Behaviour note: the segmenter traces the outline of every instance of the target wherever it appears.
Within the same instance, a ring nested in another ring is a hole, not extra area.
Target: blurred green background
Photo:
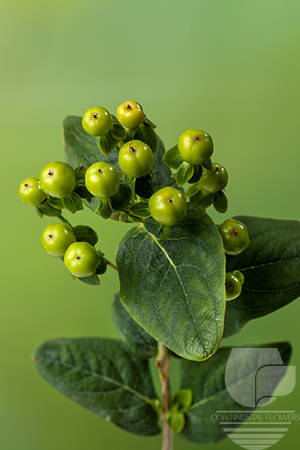
[[[2,188],[1,295],[0,446],[7,450],[66,450],[130,449],[143,446],[144,450],[160,448],[160,437],[146,438],[132,436],[74,404],[50,387],[38,376],[30,359],[31,352],[39,343],[48,338],[90,336],[117,337],[111,315],[111,304],[114,293],[118,291],[118,278],[109,270],[100,287],[91,287],[78,282],[72,283],[61,262],[47,256],[40,244],[40,234],[52,218],[39,219],[34,210],[20,203],[17,193],[18,184],[28,176],[38,176],[40,169],[52,160],[63,160],[61,123],[66,114],[81,115],[90,106],[101,105],[115,113],[117,106],[130,98],[142,103],[148,117],[158,125],[157,130],[168,148],[175,144],[180,134],[189,128],[200,128],[212,134],[215,145],[214,160],[226,166],[230,177],[228,188],[229,208],[226,218],[239,214],[288,219],[300,219],[299,198],[299,108],[300,94],[299,29],[300,3],[295,1],[261,0],[170,1],[112,0],[108,1],[56,0],[50,2],[2,0],[0,24],[1,44],[1,182]],[[296,301],[277,312],[247,325],[240,334],[226,340],[222,344],[239,345],[289,340],[294,348],[292,364],[300,367],[299,326],[300,303]],[[71,218],[72,224],[89,224],[98,231],[101,249],[109,259],[114,259],[116,246],[127,229],[126,225],[100,219],[87,210]],[[276,401],[277,410],[297,410],[300,386],[299,382],[293,393]],[[276,445],[277,449],[295,448],[299,433],[299,424],[293,422],[287,435]],[[175,437],[175,450],[193,447]],[[217,447],[226,450],[236,445],[225,440]],[[225,220],[210,209],[210,213],[216,221]]]

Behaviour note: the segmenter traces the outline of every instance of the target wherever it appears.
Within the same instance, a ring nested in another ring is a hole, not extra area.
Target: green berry
[[[84,114],[82,118],[82,126],[86,132],[93,136],[101,136],[105,134],[111,129],[112,119],[110,114],[105,108],[97,106],[98,107],[89,108]]]
[[[242,285],[239,279],[235,276],[233,272],[230,272],[226,274],[225,286],[226,288],[226,300],[228,301],[232,300],[236,298],[241,294],[242,290]]]
[[[85,175],[85,181],[86,187],[91,194],[96,197],[104,199],[104,198],[108,198],[113,195],[118,191],[120,180],[119,174],[115,166],[112,165],[105,162],[97,162],[88,168]]]
[[[200,184],[202,188],[211,193],[215,193],[225,188],[228,182],[228,174],[226,169],[222,166],[216,163],[213,163],[213,169],[214,170],[210,171],[204,168],[203,169],[202,175],[200,179]]]
[[[200,130],[194,129],[189,129],[179,137],[178,144],[178,149],[181,156],[183,160],[190,163],[194,165],[199,165],[204,163],[208,159],[209,159],[213,152],[213,142],[211,136],[205,132]]]
[[[157,221],[164,225],[172,226],[178,222],[183,219],[186,213],[186,202],[184,194],[178,190],[174,188],[170,187],[164,187],[151,196],[149,200],[149,206],[152,217]]]
[[[88,277],[94,274],[100,261],[100,257],[98,253],[93,246],[86,242],[73,242],[68,248],[65,254],[64,259],[64,263],[68,270],[76,277],[83,278]]]
[[[232,219],[228,219],[221,224],[218,228],[221,235],[223,239],[223,244],[225,253],[234,256],[239,254],[247,248],[249,244],[249,236],[247,228],[242,222]]]
[[[148,174],[152,168],[153,162],[153,153],[151,149],[148,145],[143,142],[139,140],[134,140],[126,143],[122,146],[119,152],[119,165],[122,171],[133,178],[137,178]]]
[[[46,194],[51,196],[55,198],[64,198],[71,194],[75,187],[76,181],[75,175],[74,171],[70,165],[64,162],[54,161],[45,166],[41,171],[39,177],[40,184],[42,189]]]
[[[19,186],[18,193],[20,198],[22,202],[30,206],[37,206],[43,202],[46,198],[46,194],[42,190],[38,179],[34,177],[29,177],[23,181]]]
[[[45,251],[50,255],[56,257],[63,257],[67,249],[70,245],[76,241],[75,236],[71,227],[66,224],[62,223],[57,223],[49,225],[45,228],[42,234],[41,239],[41,243]]]
[[[142,106],[134,101],[130,100],[120,105],[117,109],[117,116],[120,123],[127,128],[132,129],[138,127],[143,121],[145,117]]]

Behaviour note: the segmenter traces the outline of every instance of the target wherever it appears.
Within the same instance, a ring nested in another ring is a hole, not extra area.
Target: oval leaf
[[[135,321],[157,340],[182,357],[194,360],[205,360],[216,351],[222,339],[225,304],[225,261],[222,240],[213,221],[202,209],[192,204],[188,204],[188,212],[185,218],[171,228],[169,240],[164,241],[147,232],[144,228],[133,228],[125,236],[118,248],[117,257],[121,287],[120,300],[125,308]]]
[[[257,406],[253,406],[259,398],[271,396],[275,388],[284,375],[291,355],[291,346],[287,343],[279,343],[238,349],[222,348],[211,358],[203,364],[180,359],[181,387],[193,390],[193,404],[185,414],[186,423],[180,435],[185,440],[199,444],[210,444],[215,443],[227,437],[227,432],[223,430],[231,427],[232,431],[242,424],[247,415],[238,413],[248,412],[248,416]],[[216,418],[220,412],[228,415],[236,413],[240,419],[231,421],[240,423],[222,426]],[[243,401],[241,405],[235,398]],[[245,405],[252,405],[251,407]]]
[[[238,256],[227,256],[226,272],[238,270],[244,275],[244,282],[242,292],[240,296],[227,304],[224,337],[230,336],[236,333],[250,320],[264,316],[288,304],[300,296],[300,225],[299,221],[277,220],[243,216],[236,217],[236,219],[242,222],[247,226],[250,238],[250,243],[247,249]]]
[[[135,322],[122,305],[119,298],[119,294],[116,294],[114,300],[112,307],[113,316],[116,328],[123,341],[127,343],[136,355],[141,358],[151,358],[157,355],[157,343],[153,337],[148,334],[142,327]]]
[[[81,338],[77,339],[67,339],[49,340],[42,344],[34,351],[33,356],[37,369],[41,376],[55,388],[72,400],[103,418],[132,433],[140,435],[153,435],[160,432],[157,422],[157,414],[151,406],[151,398],[155,397],[154,390],[147,361],[137,358],[124,343],[118,340],[95,338]]]

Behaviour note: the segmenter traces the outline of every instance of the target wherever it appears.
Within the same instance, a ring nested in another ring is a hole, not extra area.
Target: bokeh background
[[[17,193],[18,184],[28,176],[38,176],[40,169],[52,160],[63,160],[61,123],[66,114],[81,115],[90,106],[101,105],[115,113],[117,106],[128,99],[135,99],[142,104],[148,117],[158,125],[157,130],[168,149],[175,144],[180,134],[189,128],[199,128],[211,133],[215,143],[214,160],[226,166],[230,176],[228,188],[229,208],[226,217],[243,214],[282,219],[300,219],[299,196],[299,142],[300,64],[299,59],[300,3],[287,0],[193,0],[180,1],[102,0],[94,1],[72,0],[53,0],[47,3],[34,0],[2,0],[0,24],[1,70],[1,247],[0,447],[7,450],[71,450],[129,449],[142,447],[146,450],[160,448],[160,437],[146,438],[132,436],[71,402],[49,386],[38,375],[30,358],[33,349],[47,338],[90,336],[117,337],[111,315],[111,304],[114,293],[118,291],[118,280],[114,271],[109,271],[98,288],[72,282],[61,262],[47,256],[40,244],[40,234],[52,218],[39,219],[33,210],[20,202]],[[291,364],[300,367],[299,326],[300,303],[296,301],[277,312],[247,325],[240,334],[223,341],[223,345],[238,345],[289,340],[294,348]],[[113,260],[118,243],[127,230],[126,225],[100,219],[87,210],[70,219],[73,224],[88,224],[98,231],[102,251]],[[299,410],[300,380],[293,393],[276,401],[277,410]],[[299,438],[300,425],[293,422],[287,435],[276,445],[276,449],[295,448]],[[175,438],[175,450],[192,448],[192,445]],[[219,449],[234,448],[235,444],[225,441],[217,445]],[[215,221],[225,220],[209,210]]]

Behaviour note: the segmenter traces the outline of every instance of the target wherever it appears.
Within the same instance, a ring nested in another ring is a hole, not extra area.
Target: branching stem
[[[161,417],[163,424],[163,433],[162,450],[172,450],[173,446],[172,445],[172,432],[168,425],[167,420],[167,415],[170,410],[171,397],[170,380],[170,361],[167,356],[167,348],[162,344],[158,342],[158,355],[155,364],[158,369],[159,373],[161,390],[162,403],[163,409]]]

